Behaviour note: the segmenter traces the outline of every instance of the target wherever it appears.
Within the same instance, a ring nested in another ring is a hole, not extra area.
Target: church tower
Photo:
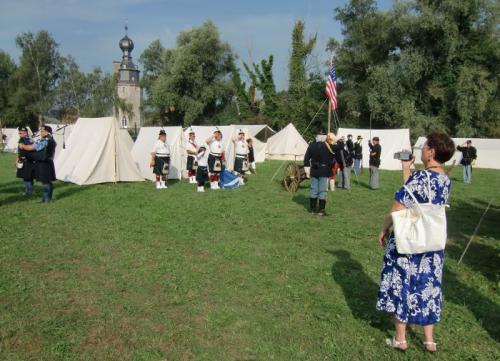
[[[140,72],[132,60],[131,53],[134,48],[134,42],[127,36],[128,26],[125,26],[125,36],[118,42],[123,54],[121,62],[117,61],[113,61],[113,72],[118,76],[117,91],[118,97],[124,101],[129,110],[118,109],[118,114],[114,114],[117,118],[122,128],[139,128],[143,125],[142,108],[142,90],[139,84],[139,78]]]

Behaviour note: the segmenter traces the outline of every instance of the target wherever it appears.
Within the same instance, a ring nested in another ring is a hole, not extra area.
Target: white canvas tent
[[[382,150],[380,169],[393,170],[401,170],[401,161],[394,159],[394,153],[398,152],[404,149],[410,150],[411,146],[409,129],[371,129],[339,128],[337,137],[345,136],[346,140],[349,133],[353,136],[353,141],[355,141],[358,135],[361,135],[363,139],[362,145],[363,149],[363,167],[368,168],[369,166],[369,153],[368,140],[374,137],[379,137]]]
[[[117,120],[113,117],[105,117],[103,118],[79,118],[75,124],[63,150],[61,152],[55,161],[56,175],[59,180],[70,182],[81,185],[123,181],[143,181],[143,178],[137,168],[127,147],[127,141],[119,128]]]
[[[57,159],[62,150],[66,147],[66,143],[70,136],[73,128],[75,124],[70,124],[66,125],[62,124],[45,124],[52,128],[52,132],[53,137],[57,144],[54,159]]]
[[[185,167],[185,162],[184,151],[182,147],[182,128],[179,126],[174,126],[172,127],[141,127],[137,138],[133,146],[131,153],[134,160],[143,178],[151,180],[156,180],[152,168],[150,168],[151,151],[155,142],[158,138],[159,132],[163,129],[167,135],[167,143],[170,143],[171,159],[170,170],[168,178],[171,179],[181,179],[182,171]]]
[[[303,160],[308,144],[298,132],[291,122],[287,126],[271,137],[267,140],[266,159],[287,160]]]
[[[15,134],[17,134],[17,129],[15,128],[4,128],[0,131],[2,131],[2,135],[5,135],[4,151],[7,151],[6,148],[9,141],[14,135]],[[2,141],[3,143],[3,140]]]
[[[500,139],[463,138],[452,138],[455,143],[455,147],[459,145],[463,146],[466,141],[470,139],[472,141],[472,145],[477,149],[477,158],[474,167],[481,168],[500,169]],[[421,150],[426,141],[426,137],[419,137],[416,142],[413,148],[413,152],[416,159],[416,164],[421,164]],[[446,164],[452,164],[453,160],[458,166],[462,157],[462,153],[457,150],[451,160]]]
[[[4,148],[4,152],[17,153],[18,148],[19,136],[16,128],[15,131],[11,133],[11,135],[7,141],[7,143],[5,147]],[[28,126],[28,133],[31,137],[32,136],[32,132],[30,128]]]
[[[258,125],[241,125],[242,128],[244,128],[248,129],[249,135],[258,140],[262,142],[266,143],[268,139],[276,133],[272,128],[265,124],[260,124]]]

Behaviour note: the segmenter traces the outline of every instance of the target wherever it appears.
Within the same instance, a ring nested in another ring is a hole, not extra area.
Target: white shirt
[[[209,152],[206,150],[197,154],[197,156],[198,166],[207,167],[208,165],[208,158]]]
[[[247,144],[245,140],[236,140],[235,143],[235,152],[237,156],[239,155],[246,156],[248,153],[248,148]]]
[[[186,150],[189,151],[196,153],[198,149],[198,148],[195,142],[190,140],[188,140],[186,144]],[[188,156],[193,156],[193,154],[188,153]]]
[[[220,156],[222,152],[222,142],[215,139],[214,139],[210,142],[209,147],[210,153],[211,153],[217,156]]]
[[[163,157],[170,156],[170,145],[166,142],[164,142],[159,139],[154,143],[154,144],[153,148],[151,152],[156,154],[156,156]]]

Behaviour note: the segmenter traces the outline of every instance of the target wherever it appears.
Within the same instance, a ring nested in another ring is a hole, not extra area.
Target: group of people
[[[347,140],[343,137],[337,139],[333,133],[328,133],[324,142],[320,137],[316,142],[311,143],[308,147],[304,157],[304,166],[308,168],[311,180],[310,199],[310,212],[320,215],[326,215],[325,210],[328,188],[334,191],[337,174],[339,175],[338,187],[345,189],[350,189],[350,176],[353,171],[357,178],[360,173],[362,161],[363,140],[362,136],[358,135],[356,141],[353,142],[351,133],[347,136]],[[369,161],[370,169],[370,187],[374,190],[379,188],[379,184],[378,169],[380,165],[381,149],[378,137],[374,137],[368,144],[370,149],[370,157]]]
[[[18,144],[18,150],[16,158],[16,176],[23,179],[24,183],[24,195],[29,196],[33,195],[34,185],[34,179],[42,183],[42,202],[47,203],[53,199],[53,186],[52,182],[56,180],[55,167],[53,162],[55,151],[57,145],[52,136],[52,127],[45,125],[40,127],[38,134],[32,137],[29,136],[28,128],[24,126],[18,128],[19,141]]]
[[[188,132],[188,137],[185,147],[187,155],[186,166],[187,177],[190,183],[197,183],[197,192],[204,192],[206,183],[209,182],[212,190],[220,189],[219,182],[221,173],[225,168],[225,154],[222,142],[222,132],[217,128],[211,136],[207,138],[204,144],[198,145],[195,132],[190,128]],[[170,146],[167,140],[167,136],[165,130],[160,130],[157,141],[154,144],[151,153],[150,165],[156,177],[156,188],[159,189],[167,188],[167,182],[171,157]],[[256,168],[253,146],[253,142],[251,138],[246,139],[244,131],[240,129],[237,134],[232,140],[234,144],[235,153],[233,170],[239,177],[240,186],[244,184],[244,176],[249,171],[255,174]]]

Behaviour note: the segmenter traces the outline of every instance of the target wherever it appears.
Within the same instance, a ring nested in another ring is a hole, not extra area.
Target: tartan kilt
[[[155,156],[155,163],[153,169],[153,173],[156,175],[167,175],[168,173],[169,168],[170,164],[170,157],[161,157]],[[167,172],[165,174],[163,169],[165,164],[166,164],[166,170]]]
[[[195,157],[193,156],[188,156],[187,159],[187,165],[186,170],[190,171],[192,170],[196,170],[195,164],[196,166]]]
[[[222,160],[220,156],[215,156],[211,154],[209,154],[208,161],[208,167],[210,172],[221,172],[222,170]],[[214,166],[217,160],[221,163],[221,170],[218,170],[214,171]]]

